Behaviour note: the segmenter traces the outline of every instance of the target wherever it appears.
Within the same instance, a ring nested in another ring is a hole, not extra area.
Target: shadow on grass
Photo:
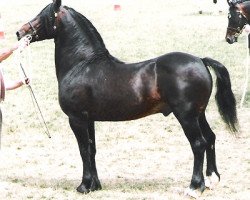
[[[130,179],[119,178],[115,179],[105,179],[100,181],[102,181],[102,185],[104,190],[120,190],[123,192],[132,191],[130,190],[147,191],[154,191],[158,190],[163,191],[169,190],[167,189],[170,188],[174,182],[173,180],[169,178],[155,179]]]
[[[166,191],[173,187],[177,185],[185,187],[185,183],[181,183],[174,180],[170,178],[154,179],[134,179],[118,178],[116,179],[104,179],[100,180],[102,185],[103,190],[118,190],[122,192],[137,191]],[[20,177],[16,176],[14,177],[8,177],[3,181],[9,182],[20,185],[24,187],[34,187],[43,189],[47,188],[51,188],[55,190],[63,190],[72,191],[76,190],[76,188],[81,182],[81,180],[64,179],[48,179],[29,177]]]

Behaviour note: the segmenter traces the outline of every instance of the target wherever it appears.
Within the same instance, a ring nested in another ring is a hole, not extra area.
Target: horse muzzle
[[[20,30],[16,32],[17,39],[20,40],[24,35],[25,37],[25,32]]]
[[[238,38],[234,36],[226,36],[225,40],[226,38],[226,40],[229,44],[233,44],[233,43],[237,42],[237,40]]]

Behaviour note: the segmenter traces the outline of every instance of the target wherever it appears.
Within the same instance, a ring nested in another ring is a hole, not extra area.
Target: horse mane
[[[90,61],[96,60],[97,58],[101,58],[107,56],[112,60],[119,63],[125,63],[112,56],[107,49],[101,36],[97,30],[89,20],[84,16],[83,15],[72,8],[65,6],[64,7],[65,9],[69,11],[73,18],[77,20],[77,22],[82,29],[83,27],[86,33],[93,42],[93,43],[97,43],[98,40],[98,50]],[[87,29],[86,30],[86,25],[89,28]]]

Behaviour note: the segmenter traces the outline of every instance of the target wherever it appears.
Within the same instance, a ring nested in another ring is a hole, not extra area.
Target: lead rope
[[[35,109],[36,115],[40,123],[40,126],[43,127],[44,131],[47,135],[50,139],[51,137],[51,136],[46,122],[44,118],[43,114],[41,110],[34,92],[32,88],[30,82],[29,84],[25,83],[25,81],[28,77],[24,67],[23,68],[22,61],[22,53],[24,48],[18,48],[15,52],[20,69],[21,72],[24,79],[24,82],[27,86],[30,92],[31,97],[33,105]],[[27,48],[28,52],[28,55],[26,60],[28,60],[28,65],[30,69],[31,63],[31,53],[29,45],[32,38],[32,36],[31,35],[27,35],[26,38],[28,40],[28,44]]]

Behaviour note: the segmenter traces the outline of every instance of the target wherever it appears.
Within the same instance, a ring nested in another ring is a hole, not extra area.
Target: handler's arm
[[[19,47],[17,46],[18,45],[14,46],[11,48],[0,50],[0,62],[8,58],[13,52],[15,50]]]
[[[18,88],[23,85],[23,83],[20,79],[20,81],[9,81],[7,82],[6,80],[6,86],[5,84],[6,88],[5,86],[6,90],[13,90],[17,88]]]
[[[14,90],[14,89],[18,88],[24,84],[29,85],[30,81],[30,80],[29,78],[25,78],[24,82],[21,80],[11,81],[7,81],[5,82],[5,86],[6,90]]]

